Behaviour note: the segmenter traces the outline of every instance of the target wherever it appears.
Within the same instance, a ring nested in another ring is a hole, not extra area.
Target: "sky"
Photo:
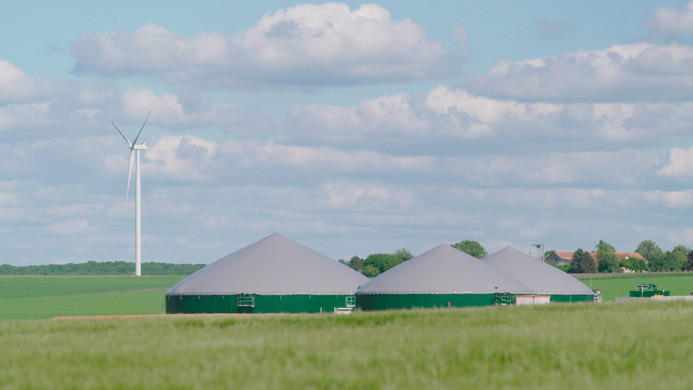
[[[27,265],[135,259],[135,191],[126,198],[130,149],[110,123],[114,122],[132,141],[151,110],[152,114],[138,139],[148,147],[142,154],[142,261],[207,264],[276,232],[337,260],[406,248],[416,256],[441,244],[476,239],[490,254],[509,245],[526,252],[533,242],[558,251],[592,250],[602,239],[622,252],[632,252],[642,240],[654,240],[664,251],[693,242],[693,1],[568,2],[526,1],[399,1],[329,3],[196,1],[64,1],[53,4],[31,0],[13,3],[0,21],[0,264]]]

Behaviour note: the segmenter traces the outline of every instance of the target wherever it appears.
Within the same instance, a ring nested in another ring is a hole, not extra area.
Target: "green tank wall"
[[[346,298],[354,295],[309,295],[298,294],[294,295],[255,295],[255,307],[238,306],[238,295],[166,295],[166,314],[215,313],[318,313],[322,312],[333,313],[335,308],[346,308]]]
[[[457,307],[486,306],[495,304],[496,294],[356,294],[356,306],[363,310],[409,309],[416,308]]]
[[[461,307],[484,306],[493,305],[499,302],[496,294],[356,294],[356,306],[362,310],[410,309],[415,308],[456,307]],[[594,302],[594,296],[592,295],[551,295],[551,302]]]
[[[562,295],[552,294],[550,300],[552,302],[594,302],[594,295]]]

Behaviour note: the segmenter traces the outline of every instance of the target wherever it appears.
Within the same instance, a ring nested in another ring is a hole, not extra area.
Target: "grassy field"
[[[635,290],[637,285],[641,283],[650,284],[655,284],[658,288],[671,291],[671,295],[690,295],[693,290],[693,273],[673,273],[669,274],[653,273],[642,273],[636,274],[597,275],[593,277],[577,277],[584,283],[594,289],[600,289],[604,301],[614,301],[615,297],[628,297],[631,290]]]
[[[693,373],[690,369],[690,344],[693,340],[690,324],[693,319],[693,305],[685,302],[642,302],[583,304],[560,304],[530,307],[499,307],[354,313],[348,316],[318,315],[155,316],[136,319],[0,321],[0,388],[5,389],[328,389],[631,389],[692,389]]]
[[[48,277],[44,276],[28,277],[0,277],[0,319],[41,319],[59,316],[138,314],[149,314],[164,313],[159,302],[166,291],[184,277],[154,277],[150,276],[132,277],[111,276],[107,277]]]
[[[69,276],[0,276],[0,320],[9,319],[46,319],[58,316],[112,315],[129,314],[156,314],[163,313],[160,302],[166,291],[184,277],[180,276],[142,276],[137,278],[129,276],[105,276],[101,277],[87,276],[81,277]],[[617,275],[586,277],[580,279],[591,288],[600,289],[605,302],[614,301],[615,296],[628,296],[628,292],[636,287],[638,277],[644,283],[653,283],[664,289],[670,290],[673,295],[689,295],[693,288],[693,273],[661,274]]]
[[[530,307],[492,307],[459,309],[374,312],[356,312],[348,316],[324,315],[276,315],[188,316],[155,315],[164,311],[158,304],[165,291],[183,277],[0,277],[0,378],[0,389],[230,389],[419,389],[423,388],[526,389],[648,389],[652,388],[693,389],[693,373],[690,369],[690,345],[692,341],[693,303],[683,302],[638,302],[591,304],[560,304]],[[592,277],[592,288],[601,288],[606,300],[625,295],[640,281],[657,284],[677,295],[689,295],[693,274],[645,276]],[[56,316],[122,315],[127,314],[156,314],[135,318],[48,320]]]

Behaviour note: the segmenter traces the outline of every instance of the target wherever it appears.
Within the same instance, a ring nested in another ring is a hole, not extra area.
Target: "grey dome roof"
[[[535,294],[574,295],[592,295],[593,291],[583,283],[570,275],[551,265],[542,262],[509,246],[483,259],[486,262],[504,271],[513,276],[531,288]]]
[[[450,293],[461,294],[483,294],[507,292],[518,294],[531,294],[531,289],[506,273],[495,268],[490,265],[446,244],[437,247],[411,259],[377,276],[358,290],[356,295],[365,294],[410,294],[414,293],[433,294],[446,294]]]
[[[231,295],[245,293],[251,293],[264,295],[297,294],[329,295],[334,294],[353,294],[359,286],[367,282],[368,278],[340,263],[279,234],[275,233],[263,239],[216,261],[190,275],[171,288],[165,295]]]

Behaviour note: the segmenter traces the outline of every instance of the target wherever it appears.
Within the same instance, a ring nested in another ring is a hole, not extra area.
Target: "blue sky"
[[[693,246],[693,109],[693,2],[530,2],[404,1],[325,3],[287,2],[167,1],[98,3],[72,0],[53,5],[30,1],[15,4],[0,17],[0,205],[0,263],[19,265],[130,259],[134,258],[134,201],[124,199],[129,153],[110,121],[133,136],[150,110],[154,110],[141,138],[149,147],[143,155],[143,261],[210,262],[277,231],[335,259],[406,248],[417,255],[440,244],[470,239],[479,241],[490,253],[510,245],[522,250],[539,241],[554,250],[591,249],[602,239],[622,251],[632,251],[643,239],[653,240],[666,250],[678,245]]]

